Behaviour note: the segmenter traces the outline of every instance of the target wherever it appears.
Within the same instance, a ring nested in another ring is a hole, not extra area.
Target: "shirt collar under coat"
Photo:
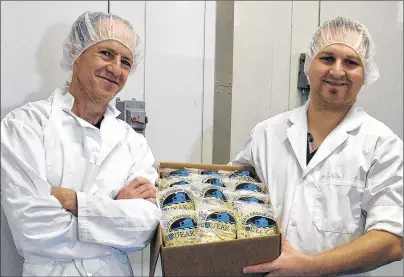
[[[347,114],[340,124],[331,132],[323,142],[315,155],[307,166],[306,163],[307,140],[306,139],[308,130],[307,113],[309,102],[308,100],[306,104],[292,111],[288,118],[289,122],[289,126],[287,130],[287,136],[299,163],[303,171],[303,177],[314,168],[318,165],[326,158],[349,137],[350,133],[356,130],[362,125],[364,116],[366,113],[355,102],[352,106]]]

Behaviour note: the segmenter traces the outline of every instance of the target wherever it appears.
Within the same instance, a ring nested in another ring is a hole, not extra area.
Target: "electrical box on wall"
[[[305,76],[304,69],[304,65],[306,57],[307,56],[303,53],[301,53],[300,56],[299,61],[299,65],[298,80],[297,87],[300,91],[301,92],[302,104],[303,104],[307,101],[310,89],[310,85],[306,75]]]
[[[121,101],[119,96],[116,101],[116,107],[121,113],[118,118],[126,122],[137,132],[145,135],[145,130],[147,122],[148,124],[148,119],[146,115],[145,106],[145,101],[138,101],[135,99],[129,100],[125,100]]]

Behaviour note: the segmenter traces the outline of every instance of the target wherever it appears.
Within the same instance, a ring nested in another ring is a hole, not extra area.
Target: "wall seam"
[[[289,60],[289,69],[291,68],[292,60],[293,42],[293,17],[294,5],[294,1],[292,1],[291,13],[291,17],[290,19],[291,23],[290,38],[290,43]],[[290,110],[290,106],[291,82],[291,70],[289,70],[289,79],[288,81],[289,87],[288,91],[289,89],[288,106],[287,104],[288,110]]]
[[[206,40],[206,1],[204,1],[204,13],[203,34],[203,49],[202,70],[202,106],[201,113],[202,111],[201,118],[201,124],[202,128],[201,133],[201,151],[200,162],[203,163],[204,151],[204,118],[205,100],[204,102],[205,96],[205,60]]]
[[[144,74],[143,79],[143,99],[146,106],[146,52],[147,54],[146,47],[146,37],[147,37],[146,33],[147,17],[146,19],[147,14],[146,9],[147,11],[147,1],[144,1],[145,5],[144,12],[144,38],[143,57]]]
[[[321,11],[321,1],[319,1],[318,17],[318,28],[320,26],[320,22],[322,21],[320,21]]]

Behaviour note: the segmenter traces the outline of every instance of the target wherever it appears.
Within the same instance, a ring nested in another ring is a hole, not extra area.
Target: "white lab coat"
[[[238,165],[251,165],[255,168],[260,179],[267,185],[272,205],[283,205],[279,221],[281,230],[294,248],[308,255],[316,254],[348,243],[371,230],[384,230],[403,237],[403,141],[382,123],[370,116],[355,104],[344,119],[323,142],[310,162],[306,166],[307,136],[307,105],[278,115],[259,123],[254,127],[244,148],[231,164]]]
[[[116,118],[119,113],[114,106],[108,105],[100,130],[73,114],[71,110],[74,99],[66,87],[56,89],[53,95],[47,100],[29,103],[9,113],[1,122],[1,158],[2,174],[5,181],[1,183],[2,203],[18,252],[24,257],[23,276],[129,276],[133,274],[126,252],[139,250],[147,246],[158,223],[160,214],[157,206],[143,199],[121,200],[112,200],[122,187],[138,176],[148,178],[153,184],[157,177],[157,171],[153,168],[154,158],[145,138],[136,132],[127,124]],[[78,218],[63,208],[57,199],[50,194],[51,187],[60,187],[69,188],[77,192],[78,210]]]

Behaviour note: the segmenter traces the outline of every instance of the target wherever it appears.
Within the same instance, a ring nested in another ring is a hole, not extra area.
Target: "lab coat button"
[[[293,222],[292,225],[294,228],[296,226],[296,222]]]

